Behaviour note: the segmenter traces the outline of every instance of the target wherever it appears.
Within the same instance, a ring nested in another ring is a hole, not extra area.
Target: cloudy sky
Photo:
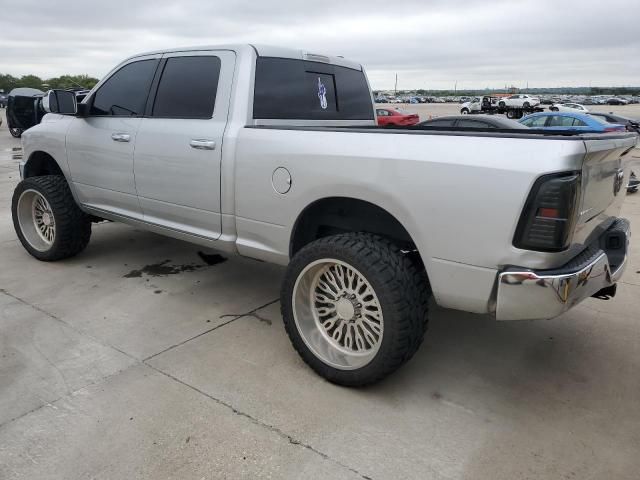
[[[64,2],[20,0],[1,10],[0,19],[0,73],[19,75],[30,73],[48,77],[69,73],[101,77],[122,59],[134,53],[168,47],[243,42],[291,46],[312,52],[341,55],[364,64],[374,88],[391,88],[398,72],[398,89],[419,88],[464,88],[503,87],[507,84],[522,87],[577,86],[640,86],[640,0],[345,0],[112,0],[101,2],[68,0]]]

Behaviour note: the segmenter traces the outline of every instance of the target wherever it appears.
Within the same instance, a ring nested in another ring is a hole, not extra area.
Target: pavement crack
[[[0,294],[4,294],[25,305],[68,327],[73,331],[101,345],[112,349],[139,363],[141,360],[126,352],[93,336],[69,323],[59,317],[28,301],[11,293],[5,289],[0,288]]]
[[[20,419],[47,407],[56,408],[55,404],[66,398],[72,397],[82,391],[93,386],[98,385],[107,381],[111,378],[120,374],[134,367],[138,367],[144,365],[138,359],[137,361],[124,368],[89,383],[75,390],[66,393],[53,400],[48,401],[44,399],[40,399],[43,403],[36,407],[15,417],[11,418],[3,423],[0,423],[0,430],[12,423],[18,421]],[[145,367],[149,367],[148,365],[144,364]]]
[[[178,378],[151,365],[143,362],[148,367],[174,381],[204,396],[222,406],[228,409],[234,414],[245,418],[252,423],[268,430],[278,435],[292,445],[301,447],[310,451],[324,459],[333,463],[357,475],[364,480],[372,480],[372,477],[366,475],[319,450],[311,445],[300,440],[285,432],[276,426],[266,423],[246,412],[242,411],[225,401],[215,397],[208,393],[198,388],[183,381]]]
[[[191,341],[229,324],[245,316],[253,316],[265,322],[271,323],[271,321],[265,318],[260,317],[256,312],[279,301],[279,299],[275,299],[246,313],[240,314],[229,314],[221,315],[220,318],[234,317],[226,321],[189,338],[168,347],[163,350],[143,359],[142,362],[146,362],[173,349],[183,345]]]
[[[247,312],[243,313],[238,313],[226,314],[220,315],[219,319],[220,318],[234,317],[236,319],[246,316],[253,316],[263,321],[267,320],[256,314],[256,312],[279,301],[279,299],[275,299],[259,307]]]

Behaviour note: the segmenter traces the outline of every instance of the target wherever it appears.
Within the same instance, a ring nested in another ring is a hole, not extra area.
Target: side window
[[[544,116],[538,116],[540,117],[535,117],[527,119],[521,122],[524,125],[528,127],[535,128],[541,128],[545,126],[546,121],[548,117]]]
[[[575,118],[573,120],[573,126],[585,127],[589,126],[586,123],[579,119]]]
[[[494,126],[483,122],[472,120],[460,119],[462,120],[458,120],[457,126],[459,127],[476,128],[495,128]]]
[[[551,117],[549,124],[550,127],[570,127],[574,125],[574,121],[573,117],[561,116],[556,115]]]
[[[213,56],[186,56],[184,57],[172,57],[166,61],[158,87],[152,113],[153,117],[186,118],[212,118],[221,66],[220,58]]]
[[[93,98],[90,115],[107,116],[138,116],[143,114],[147,98],[158,61],[154,59],[149,59],[127,64],[115,73],[98,89]]]
[[[453,127],[454,121],[455,120],[435,120],[424,124],[424,126],[435,127]]]

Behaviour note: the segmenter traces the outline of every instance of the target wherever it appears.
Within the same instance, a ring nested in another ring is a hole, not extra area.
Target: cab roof
[[[146,52],[134,55],[129,58],[132,58],[149,55],[195,51],[220,50],[231,50],[241,54],[254,54],[260,57],[272,57],[296,59],[310,61],[325,63],[341,66],[358,70],[362,70],[362,66],[356,62],[347,60],[340,56],[332,56],[315,52],[310,52],[305,50],[259,44],[225,44],[219,45],[189,46],[158,50]]]

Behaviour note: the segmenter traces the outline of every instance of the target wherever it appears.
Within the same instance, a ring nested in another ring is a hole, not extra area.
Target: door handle
[[[195,149],[206,150],[214,150],[216,146],[215,142],[210,140],[200,139],[194,139],[190,141],[190,146]]]
[[[131,138],[132,137],[128,134],[124,133],[112,133],[111,137],[113,141],[122,142],[129,142]]]

